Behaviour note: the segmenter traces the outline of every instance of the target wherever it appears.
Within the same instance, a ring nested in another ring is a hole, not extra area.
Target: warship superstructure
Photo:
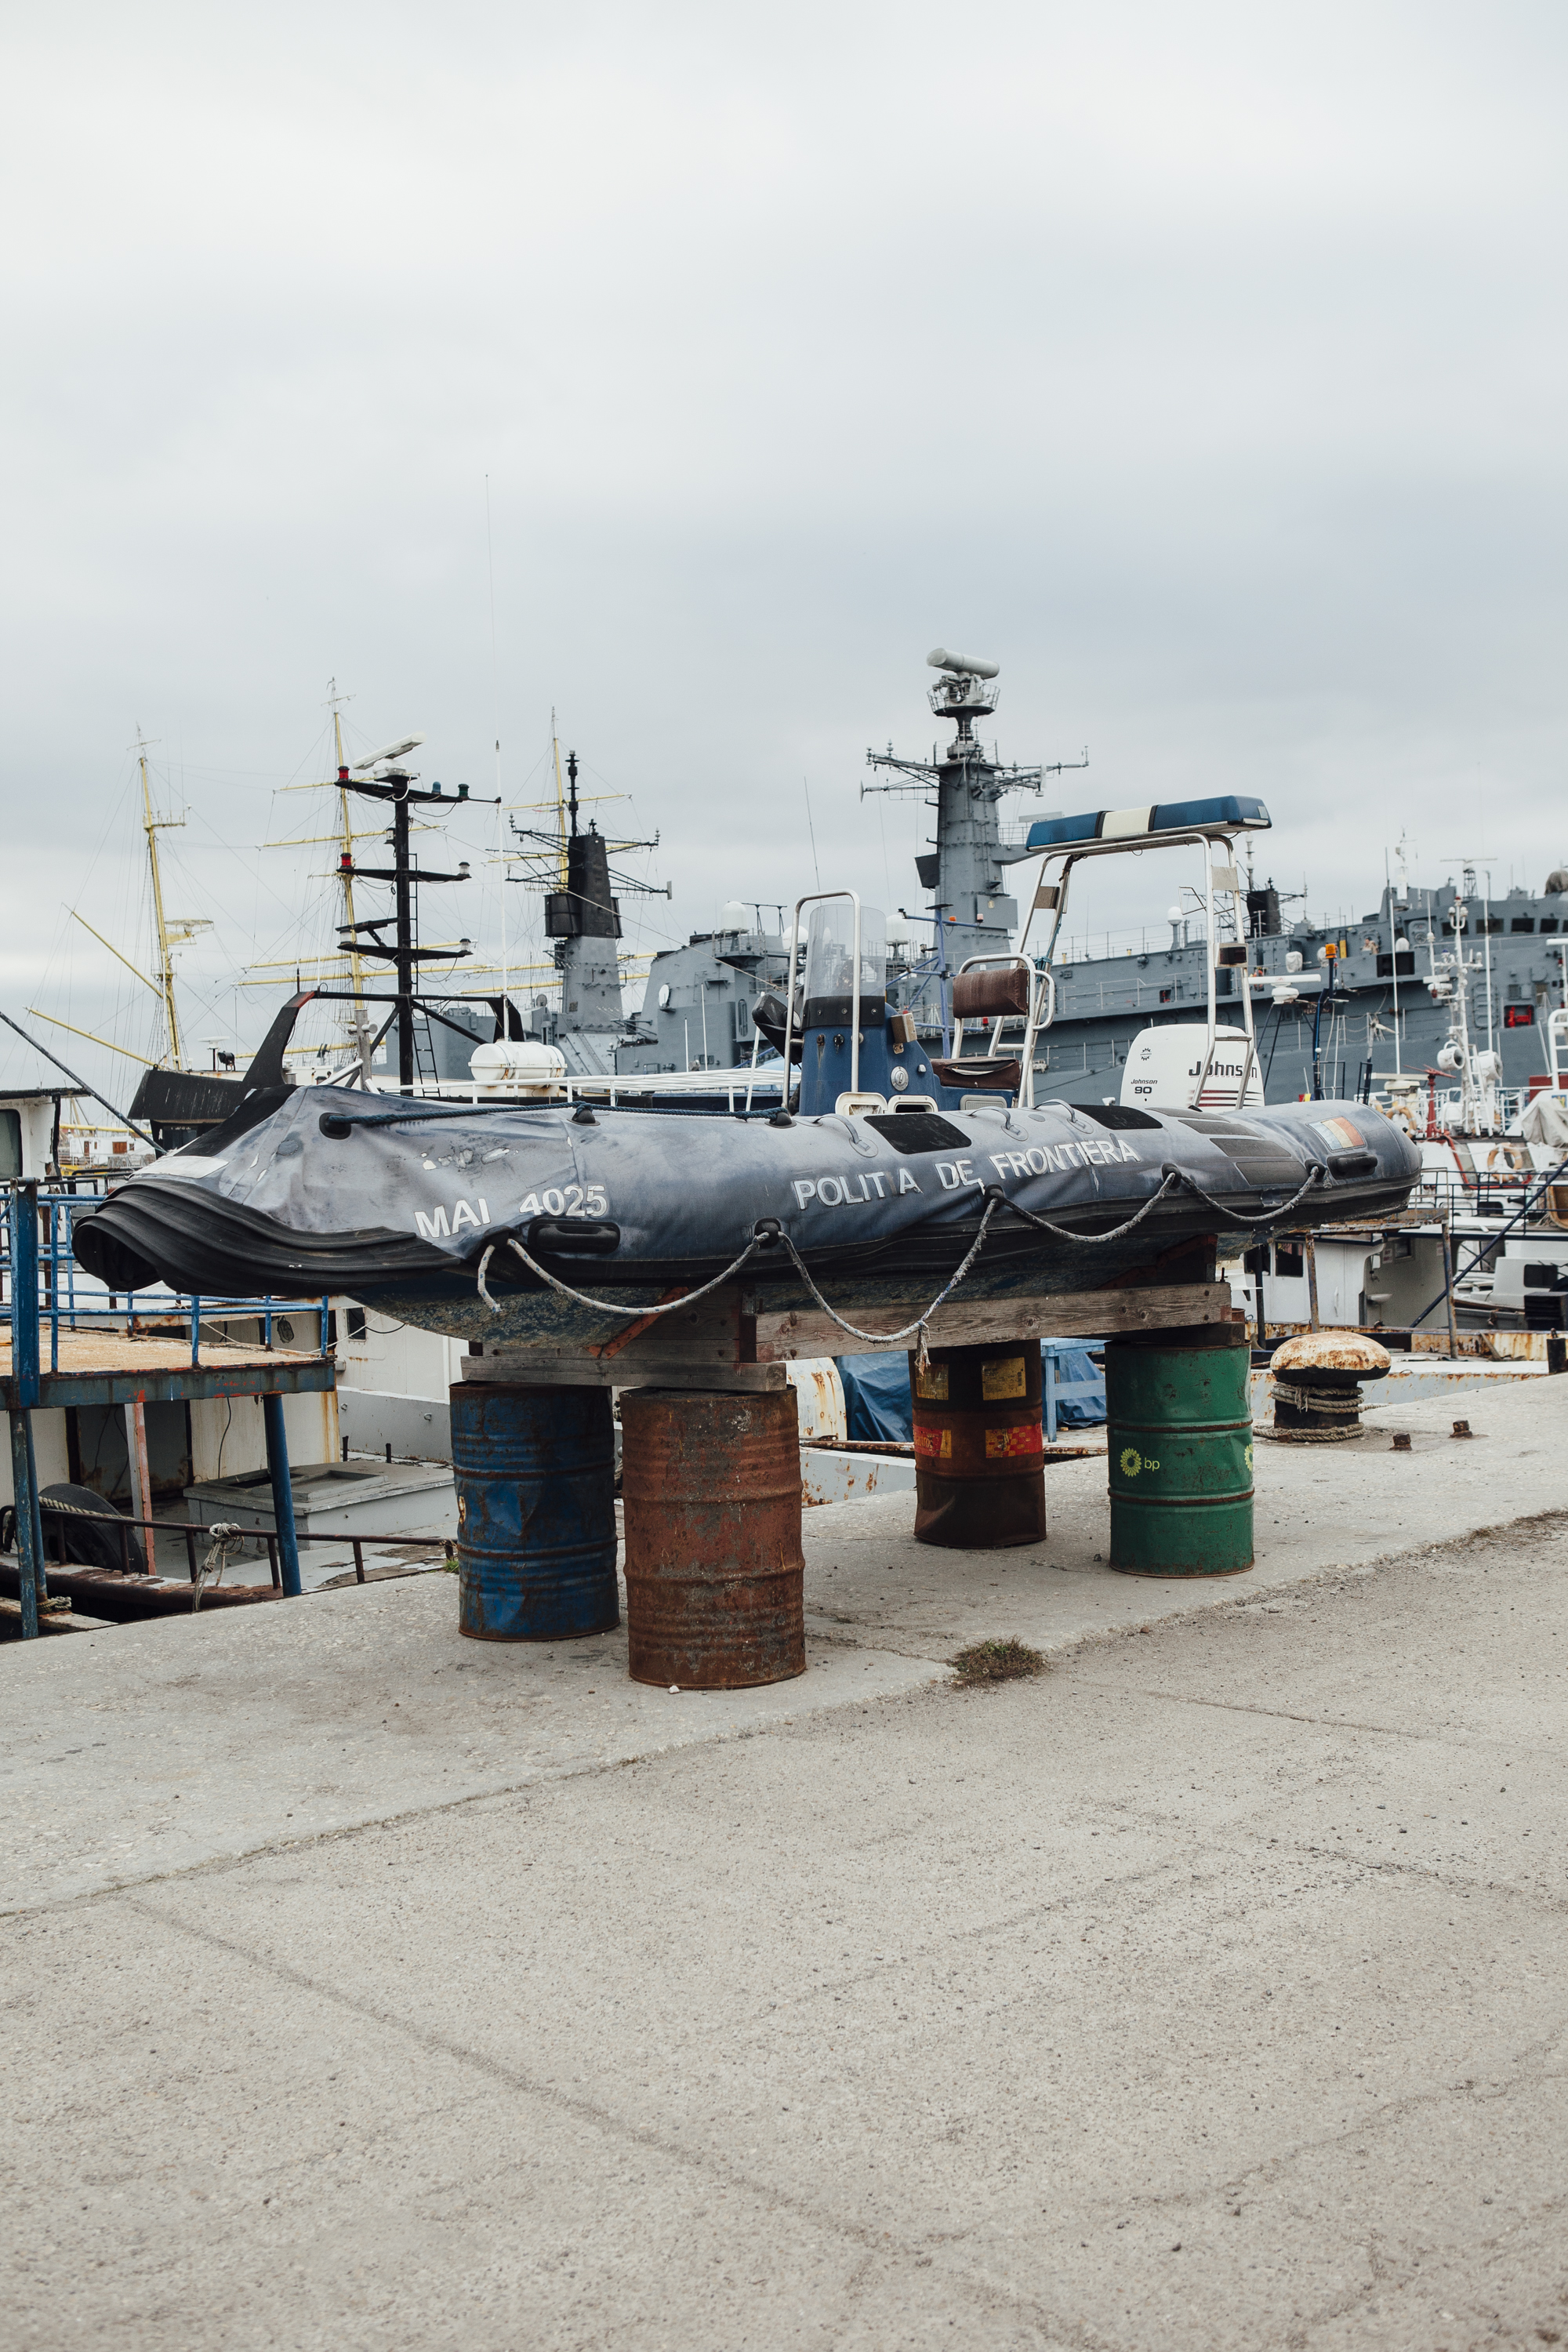
[[[1499,1122],[1549,1076],[1544,1028],[1549,1011],[1567,1003],[1568,863],[1552,870],[1539,894],[1520,884],[1495,899],[1471,866],[1428,889],[1402,875],[1356,921],[1288,914],[1295,899],[1249,873],[1211,943],[1201,892],[1187,890],[1162,922],[1131,932],[1100,902],[1095,912],[1110,928],[1057,939],[1053,951],[1054,1013],[1035,1055],[1038,1081],[1062,1100],[1094,1104],[1121,1095],[1130,1050],[1149,1029],[1205,1020],[1215,950],[1227,939],[1247,949],[1213,973],[1219,1018],[1240,1024],[1244,990],[1252,1001],[1265,1099],[1361,1095],[1394,1078],[1430,1082],[1446,1124],[1474,1119],[1478,1076]],[[1016,948],[1037,960],[1045,930],[1014,892],[1014,868],[1040,856],[1039,824],[1005,838],[998,806],[1008,793],[1040,793],[1045,780],[1088,761],[1033,768],[1004,762],[974,732],[998,703],[997,665],[937,649],[927,659],[941,674],[930,703],[956,724],[952,743],[925,761],[868,751],[878,779],[861,789],[921,793],[936,814],[934,845],[915,860],[930,930],[906,965],[904,996],[933,1053],[947,1051],[949,979],[967,957]]]
[[[1436,1079],[1446,1116],[1457,1109],[1458,1066],[1452,1040],[1453,959],[1465,956],[1471,1043],[1496,1060],[1493,1081],[1503,1098],[1523,1096],[1546,1076],[1545,1024],[1549,1011],[1564,1003],[1564,950],[1568,945],[1568,871],[1553,870],[1540,894],[1517,886],[1497,899],[1483,898],[1473,869],[1429,889],[1387,883],[1375,908],[1352,923],[1302,915],[1287,925],[1272,884],[1246,893],[1251,928],[1247,969],[1217,974],[1220,997],[1237,1003],[1244,984],[1253,992],[1266,1099],[1275,1102],[1310,1094],[1359,1094],[1395,1078]],[[1058,1004],[1045,1063],[1053,1089],[1068,1100],[1097,1101],[1119,1089],[1130,1045],[1148,1027],[1200,1017],[1207,989],[1208,946],[1194,918],[1177,914],[1168,936],[1093,952],[1071,944],[1058,969]]]

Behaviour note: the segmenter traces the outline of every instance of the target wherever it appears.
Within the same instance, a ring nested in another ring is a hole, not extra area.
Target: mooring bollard
[[[1110,1513],[1110,1565],[1121,1572],[1161,1577],[1209,1576],[1240,1573],[1254,1564],[1253,1446],[1249,1395],[1250,1358],[1243,1320],[1110,1340],[1105,1350]]]
[[[1322,1331],[1290,1338],[1276,1350],[1268,1365],[1274,1382],[1274,1437],[1285,1443],[1341,1443],[1362,1435],[1360,1382],[1387,1377],[1393,1360],[1381,1344],[1359,1332]]]
[[[612,1630],[619,1623],[614,1485],[614,1433],[610,1393],[600,1388],[542,1388],[488,1382],[460,1382],[450,1389],[452,1444],[458,1517],[459,1631],[475,1639],[533,1642],[576,1638]]]

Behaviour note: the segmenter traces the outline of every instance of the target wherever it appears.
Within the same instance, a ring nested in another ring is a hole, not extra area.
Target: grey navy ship
[[[1256,1020],[1258,1072],[1265,1100],[1362,1096],[1399,1077],[1437,1087],[1449,1118],[1460,1109],[1451,1059],[1452,1005],[1442,971],[1458,959],[1468,964],[1469,1026],[1476,1046],[1495,1056],[1494,1085],[1510,1104],[1549,1076],[1546,1019],[1565,1003],[1563,955],[1568,951],[1568,867],[1554,867],[1538,893],[1519,885],[1489,900],[1468,867],[1427,889],[1391,878],[1373,908],[1352,923],[1295,916],[1271,877],[1243,889],[1247,958],[1215,971],[1216,1016],[1241,1025],[1241,991],[1249,991]],[[955,727],[951,743],[921,760],[868,751],[873,778],[862,790],[918,793],[935,807],[935,838],[915,863],[922,904],[885,921],[889,1003],[911,1008],[921,1044],[937,1056],[952,1048],[951,978],[969,956],[1038,949],[1013,888],[1014,868],[1038,860],[1050,819],[1002,828],[1001,803],[1010,793],[1038,797],[1051,769],[1007,764],[975,731],[997,706],[996,666],[937,650],[931,708]],[[754,1062],[757,1012],[783,997],[791,945],[783,910],[731,903],[721,927],[653,957],[641,1008],[621,1023],[615,1018],[614,940],[561,940],[561,1009],[525,1014],[532,1032],[561,1046],[572,1073],[632,1076],[737,1069]],[[1149,1029],[1205,1020],[1211,955],[1202,905],[1177,903],[1153,932],[1110,934],[1104,952],[1070,934],[1057,943],[1055,1015],[1035,1051],[1037,1081],[1054,1098],[1099,1104],[1121,1094],[1130,1050]],[[619,931],[602,849],[584,842],[582,900],[551,907],[551,923]],[[590,1036],[578,1007],[591,1000],[595,1012]]]

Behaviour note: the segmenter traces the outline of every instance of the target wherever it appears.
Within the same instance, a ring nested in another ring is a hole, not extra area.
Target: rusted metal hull
[[[626,1391],[621,1399],[629,1671],[637,1681],[684,1688],[747,1688],[798,1675],[805,1667],[801,1532],[801,1470],[795,1392],[748,1395],[647,1389]]]
[[[73,1610],[80,1614],[119,1622],[192,1613],[197,1588],[188,1580],[125,1574],[121,1571],[49,1563],[47,1570],[50,1595],[69,1599]],[[208,1585],[201,1594],[200,1613],[273,1601],[281,1595],[270,1585]],[[16,1563],[0,1559],[0,1594],[16,1599],[21,1587]]]
[[[547,1389],[464,1382],[450,1390],[452,1439],[458,1515],[459,1631],[473,1639],[532,1642],[578,1638],[611,1630],[619,1622],[614,1491],[614,1431],[609,1394],[597,1389]]]
[[[925,1367],[910,1355],[916,1477],[915,1539],[939,1547],[971,1549],[1011,1547],[1041,1540],[1046,1533],[1041,1356],[1037,1341],[931,1350]]]

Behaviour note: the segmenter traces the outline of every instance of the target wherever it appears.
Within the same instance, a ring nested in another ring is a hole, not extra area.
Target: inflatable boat
[[[1419,1156],[1402,1129],[1364,1104],[1315,1101],[1240,1111],[984,1102],[959,1111],[921,1108],[668,1119],[549,1101],[451,1104],[309,1087],[258,1093],[225,1126],[138,1173],[74,1226],[79,1262],[118,1293],[162,1281],[201,1297],[344,1295],[407,1323],[461,1338],[598,1343],[635,1315],[733,1275],[783,1309],[817,1293],[850,1321],[865,1308],[924,1307],[963,1270],[968,1297],[1079,1291],[1130,1281],[1195,1279],[1194,1252],[1235,1252],[1273,1227],[1378,1216],[1402,1207],[1419,1172]]]
[[[563,1099],[483,1099],[458,1102],[324,1087],[254,1087],[222,1126],[140,1172],[74,1226],[77,1258],[118,1294],[161,1280],[200,1297],[345,1296],[404,1322],[456,1337],[589,1346],[732,1277],[780,1312],[817,1300],[853,1329],[859,1313],[892,1309],[921,1318],[962,1282],[970,1299],[1060,1295],[1129,1284],[1211,1279],[1214,1262],[1284,1228],[1380,1217],[1403,1208],[1421,1171],[1405,1129],[1363,1101],[1258,1105],[1245,903],[1234,841],[1269,822],[1261,802],[1219,799],[1043,821],[1026,845],[1059,878],[1034,893],[1053,918],[1044,954],[982,952],[946,981],[952,1052],[929,1052],[913,1014],[889,1004],[882,919],[850,891],[816,892],[797,902],[787,968],[803,975],[779,1009],[781,1064],[797,1084],[787,1108],[671,1117]],[[1056,1001],[1054,973],[1072,870],[1084,861],[1184,845],[1201,851],[1210,965],[1206,1020],[1175,1037],[1173,1107],[1127,1099],[1093,1106],[1035,1099]],[[1243,1025],[1220,1028],[1221,980]]]

